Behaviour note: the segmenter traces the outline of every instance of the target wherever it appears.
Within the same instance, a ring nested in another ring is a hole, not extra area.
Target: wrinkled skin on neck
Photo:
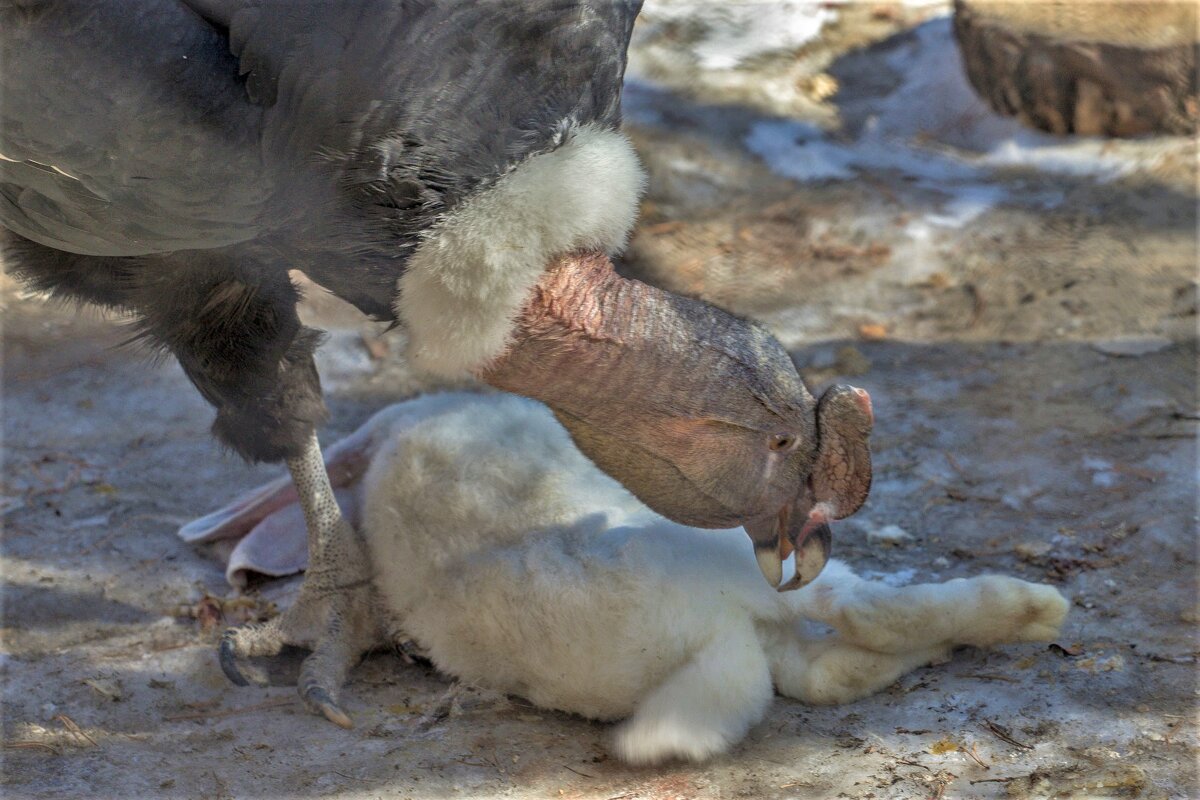
[[[746,525],[758,549],[772,548],[783,559],[798,545],[803,526],[794,521],[814,508],[813,469],[820,462],[817,405],[782,346],[762,328],[702,302],[672,294],[617,275],[603,253],[569,253],[552,263],[521,312],[509,350],[480,372],[480,378],[495,387],[537,399],[549,405],[585,454],[654,510],[678,522],[699,527],[722,528]],[[866,450],[865,434],[849,431],[849,447]],[[832,518],[857,510],[858,504],[843,503]],[[762,568],[773,585],[780,580],[767,565]]]

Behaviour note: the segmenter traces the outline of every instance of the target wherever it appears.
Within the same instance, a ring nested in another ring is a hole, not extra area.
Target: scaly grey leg
[[[308,534],[309,565],[299,596],[291,607],[267,622],[226,629],[219,648],[220,665],[229,679],[237,685],[248,685],[249,678],[261,684],[266,681],[258,671],[239,666],[237,658],[277,655],[285,644],[305,646],[314,650],[302,666],[298,690],[309,707],[342,727],[350,728],[353,722],[337,704],[337,696],[349,671],[365,651],[384,639],[376,610],[370,572],[360,539],[341,513],[329,482],[319,444],[314,433],[301,456],[286,461],[300,499]]]

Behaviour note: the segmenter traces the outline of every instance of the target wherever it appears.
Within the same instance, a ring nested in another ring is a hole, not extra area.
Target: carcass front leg
[[[248,685],[247,671],[255,682],[263,681],[257,671],[244,670],[238,658],[276,655],[287,644],[309,647],[314,651],[303,663],[298,690],[309,708],[346,729],[352,726],[351,718],[338,706],[337,697],[350,669],[366,651],[382,640],[368,563],[361,542],[337,505],[316,436],[312,435],[300,456],[286,460],[307,522],[309,565],[301,591],[294,604],[277,617],[266,622],[227,629],[222,638],[219,653],[221,667],[230,680],[239,685]]]

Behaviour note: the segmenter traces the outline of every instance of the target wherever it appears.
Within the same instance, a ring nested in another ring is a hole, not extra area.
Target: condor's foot
[[[285,644],[311,648],[312,652],[302,664],[298,689],[307,706],[344,728],[353,726],[350,717],[338,706],[337,697],[348,673],[364,653],[384,638],[369,567],[360,539],[340,511],[332,489],[317,440],[314,434],[301,454],[287,461],[303,512],[308,534],[309,567],[300,594],[293,606],[271,621],[226,630],[218,651],[222,669],[234,684],[265,683],[265,677],[260,670],[238,662],[240,658],[277,655]]]
[[[256,666],[238,661],[245,658],[278,655],[285,645],[308,647],[313,652],[303,661],[298,684],[298,691],[308,707],[343,728],[352,728],[353,721],[338,703],[339,694],[349,672],[366,652],[381,640],[379,628],[375,621],[373,587],[366,578],[341,585],[317,581],[310,574],[295,603],[278,616],[266,622],[230,628],[223,633],[219,648],[220,666],[229,680],[238,685],[267,684],[266,675]]]

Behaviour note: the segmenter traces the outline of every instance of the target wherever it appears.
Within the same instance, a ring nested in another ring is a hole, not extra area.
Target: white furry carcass
[[[379,628],[413,639],[439,669],[470,684],[524,697],[538,705],[602,720],[624,720],[615,731],[614,750],[625,762],[654,763],[673,758],[701,760],[728,749],[764,716],[774,691],[810,703],[845,703],[882,689],[909,670],[942,659],[956,644],[983,646],[1054,638],[1068,608],[1056,589],[998,575],[897,588],[860,579],[842,562],[830,561],[816,581],[795,592],[777,592],[763,582],[751,549],[735,531],[704,531],[672,523],[651,511],[581,455],[546,406],[510,395],[447,394],[424,397],[388,408],[330,453],[331,473],[352,484],[381,607],[387,616]],[[252,507],[277,507],[266,490],[238,507],[244,517]],[[832,635],[810,631],[810,621],[830,626]]]

